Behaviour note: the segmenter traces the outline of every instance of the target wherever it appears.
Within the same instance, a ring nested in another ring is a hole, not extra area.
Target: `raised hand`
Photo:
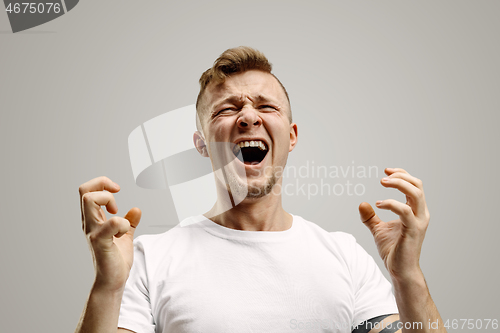
[[[381,209],[390,210],[399,216],[399,219],[383,222],[375,213],[371,205],[365,202],[360,204],[359,209],[361,219],[373,234],[379,253],[392,278],[399,279],[406,279],[421,274],[419,259],[422,245],[430,218],[425,199],[422,181],[412,176],[403,169],[395,168],[386,168],[385,173],[389,176],[380,180],[383,186],[397,189],[406,195],[406,204],[392,199],[377,201],[376,206]]]
[[[97,177],[79,186],[82,220],[82,227],[86,235],[93,257],[96,276],[94,285],[111,291],[123,289],[131,268],[133,260],[133,235],[141,217],[141,212],[139,208],[132,208],[124,217],[114,216],[107,220],[102,206],[106,206],[107,211],[112,214],[119,212],[113,194],[120,190],[119,186],[106,177]]]

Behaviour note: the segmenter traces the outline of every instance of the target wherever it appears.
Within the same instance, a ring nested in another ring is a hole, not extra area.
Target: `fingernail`
[[[389,182],[390,180],[390,178],[388,177],[386,177],[382,179],[384,182]]]
[[[113,182],[113,186],[117,189],[119,189],[119,185],[118,184]]]
[[[377,201],[376,204],[376,206],[380,206],[382,203],[382,201]]]

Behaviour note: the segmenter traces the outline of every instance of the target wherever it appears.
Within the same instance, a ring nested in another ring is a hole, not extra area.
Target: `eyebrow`
[[[228,103],[232,104],[236,104],[241,103],[242,99],[241,96],[233,95],[230,96],[224,99],[215,105],[214,105],[213,109],[215,110],[222,106],[224,104]],[[258,94],[254,99],[254,102],[258,103],[265,102],[269,102],[277,105],[277,106],[281,105],[278,102],[273,99],[272,99],[267,96],[262,94]]]

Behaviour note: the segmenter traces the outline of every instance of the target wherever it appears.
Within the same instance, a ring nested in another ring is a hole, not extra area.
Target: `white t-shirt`
[[[351,332],[353,326],[376,316],[398,312],[390,283],[384,277],[371,256],[358,245],[352,235],[341,232],[328,232],[316,225],[298,216],[293,216],[292,228],[284,231],[243,231],[223,227],[200,215],[185,220],[169,231],[156,235],[142,235],[135,239],[134,261],[123,296],[118,326],[139,333],[237,333],[244,332],[261,333],[300,332]]]

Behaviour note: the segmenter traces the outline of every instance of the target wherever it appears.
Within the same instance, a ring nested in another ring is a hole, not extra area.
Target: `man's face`
[[[215,151],[214,142],[227,142],[233,144],[227,145],[236,153],[240,149],[243,156],[244,163],[237,160],[233,163],[240,163],[237,168],[229,166],[228,179],[232,188],[240,188],[248,186],[248,193],[247,198],[258,198],[270,192],[276,183],[281,183],[281,175],[286,163],[288,153],[293,150],[297,140],[297,125],[289,122],[290,107],[283,89],[275,78],[270,74],[256,70],[235,74],[226,79],[223,84],[209,84],[203,96],[203,115],[201,120],[209,155],[212,160],[212,165],[218,165],[213,160],[219,153]],[[245,169],[246,180],[238,170]],[[247,147],[239,148],[240,144]]]

